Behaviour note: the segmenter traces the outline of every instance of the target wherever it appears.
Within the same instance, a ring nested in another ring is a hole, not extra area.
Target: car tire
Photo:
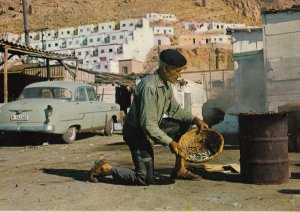
[[[106,123],[104,131],[104,134],[107,136],[112,136],[113,132],[114,124],[113,118],[110,118]]]
[[[68,130],[62,135],[62,139],[64,142],[65,143],[69,144],[74,142],[76,139],[77,132],[77,128],[73,126],[73,127],[68,128]]]

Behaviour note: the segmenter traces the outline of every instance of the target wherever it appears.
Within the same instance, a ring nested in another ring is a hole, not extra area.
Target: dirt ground
[[[218,210],[271,210],[300,211],[300,179],[294,179],[290,178],[288,183],[277,185],[259,185],[242,183],[239,174],[228,172],[208,172],[201,169],[199,164],[187,164],[204,178],[200,181],[171,181],[169,177],[174,161],[174,156],[170,153],[168,148],[159,146],[155,147],[155,167],[158,184],[149,186],[128,186],[114,184],[110,178],[103,183],[89,183],[88,172],[95,159],[101,155],[105,157],[114,165],[133,168],[129,151],[120,134],[107,137],[100,134],[84,138],[73,144],[30,145],[8,146],[1,144],[0,149],[0,210],[78,210],[82,211],[91,210],[103,211],[108,210],[112,211],[117,210],[153,210],[160,211],[167,210],[171,211]],[[235,146],[225,146],[224,151],[214,160],[207,163],[220,165],[233,164],[239,164],[239,149]],[[290,172],[300,171],[300,153],[289,153],[290,167]]]

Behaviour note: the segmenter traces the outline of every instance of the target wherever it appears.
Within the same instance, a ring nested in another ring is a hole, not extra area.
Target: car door
[[[86,90],[86,87],[80,87],[77,90],[76,89],[74,101],[75,99],[75,110],[77,111],[74,111],[82,116],[82,119],[80,120],[81,130],[88,129],[93,127],[93,114],[95,110],[93,105],[91,101],[89,101]]]
[[[105,107],[105,103],[98,100],[95,90],[94,91],[93,87],[87,87],[86,89],[88,98],[90,106],[93,108],[93,128],[103,128],[105,125],[107,108]]]

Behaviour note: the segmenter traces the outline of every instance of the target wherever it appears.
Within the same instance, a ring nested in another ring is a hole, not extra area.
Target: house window
[[[108,59],[105,57],[100,57],[100,61],[106,61]]]
[[[112,36],[112,40],[116,40],[116,36]]]
[[[32,36],[30,36],[30,39],[32,39]]]
[[[48,44],[48,47],[51,47],[51,44]]]
[[[122,23],[122,27],[125,27],[126,26],[125,22],[123,25]]]
[[[123,39],[125,37],[122,35],[120,35],[120,39]]]
[[[87,51],[85,51],[85,55],[89,55],[89,52]]]
[[[48,32],[48,36],[51,36],[50,32],[49,34]]]
[[[78,52],[77,55],[80,56],[81,54],[81,52]]]
[[[93,39],[88,40],[92,43],[93,41]]]
[[[35,45],[36,50],[38,47],[38,45]]]
[[[224,39],[220,38],[219,37],[219,41],[222,41]]]
[[[100,27],[103,29],[104,29],[104,26]]]
[[[83,32],[83,29],[80,29],[80,32]]]
[[[97,37],[97,41],[100,41],[102,39],[98,38]]]
[[[72,45],[72,41],[70,41],[69,40],[68,45]]]
[[[113,50],[111,49],[109,49],[109,52],[113,52]]]
[[[55,43],[55,47],[59,46],[58,45],[58,43]]]
[[[87,28],[87,31],[90,31],[90,28]]]
[[[104,69],[107,69],[107,65],[104,65]]]
[[[79,40],[77,40],[76,39],[75,44],[79,44]]]
[[[102,48],[100,52],[102,53],[105,53],[105,50],[103,49]]]
[[[111,25],[109,25],[110,30],[111,29]]]
[[[67,34],[70,34],[70,31],[67,31]]]
[[[130,26],[133,26],[133,23],[130,23]]]
[[[97,63],[97,60],[92,61],[95,63]]]
[[[65,33],[61,32],[61,36],[62,35]]]

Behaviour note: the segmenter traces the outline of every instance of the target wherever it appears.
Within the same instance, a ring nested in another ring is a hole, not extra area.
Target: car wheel
[[[106,123],[104,131],[104,134],[107,136],[112,136],[113,132],[114,124],[113,118],[110,118]]]
[[[70,127],[62,136],[62,140],[66,143],[68,144],[73,143],[76,139],[77,130],[76,127]]]

